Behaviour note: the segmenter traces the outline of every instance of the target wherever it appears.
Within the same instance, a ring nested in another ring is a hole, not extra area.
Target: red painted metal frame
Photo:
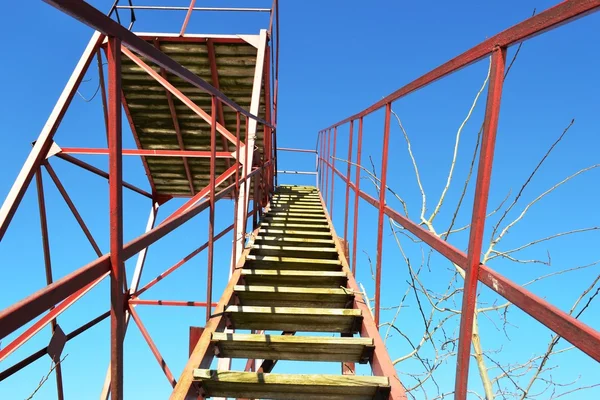
[[[122,149],[122,155],[127,156],[142,156],[165,157],[175,157],[194,158],[211,158],[211,151],[172,150],[159,150],[137,149]],[[66,154],[76,154],[99,155],[109,155],[109,149],[91,148],[66,147],[61,149],[61,153]],[[215,158],[222,158],[231,159],[233,157],[231,152],[215,152]]]
[[[457,356],[457,367],[455,393],[456,398],[466,398],[474,314],[477,296],[477,288],[485,223],[495,144],[496,133],[498,124],[506,58],[506,48],[498,48],[492,53],[490,79],[482,139],[482,145],[479,158],[479,163],[471,224],[464,288],[462,310],[460,325],[459,344]]]
[[[123,398],[123,342],[129,316],[133,318],[157,359],[162,363],[162,357],[135,310],[136,305],[152,305],[205,307],[210,318],[212,288],[212,263],[214,242],[233,230],[245,232],[245,226],[237,226],[237,221],[214,236],[215,203],[238,192],[241,185],[239,167],[242,150],[248,159],[249,148],[240,139],[240,117],[245,116],[247,138],[249,121],[254,120],[262,124],[265,134],[264,155],[258,154],[256,167],[244,170],[244,182],[255,180],[255,199],[268,198],[273,187],[275,156],[272,144],[275,140],[275,110],[268,105],[266,112],[267,121],[253,115],[154,47],[104,16],[85,2],[47,1],[56,6],[60,5],[85,22],[109,33],[106,38],[99,31],[93,36],[5,202],[0,213],[0,237],[4,234],[33,176],[36,178],[47,286],[19,302],[0,312],[0,339],[5,337],[41,315],[36,321],[0,350],[0,359],[5,358],[48,324],[57,329],[56,318],[106,277],[110,276],[111,310],[67,335],[65,341],[72,338],[110,316],[111,345],[111,364],[105,387],[114,399]],[[176,96],[211,125],[211,152],[185,151],[180,140],[180,150],[122,149],[121,140],[122,131],[121,106],[130,119],[121,88],[121,59],[123,52],[165,88],[168,97]],[[210,182],[158,226],[154,227],[157,207],[171,198],[146,191],[123,181],[123,155],[171,157],[204,157],[210,159]],[[94,261],[53,282],[41,167],[46,169],[98,256]],[[54,144],[53,137],[94,56],[98,59],[108,145],[107,149],[61,148]],[[110,253],[103,254],[49,161],[49,157],[57,157],[108,180],[110,235]],[[209,212],[209,241],[138,291],[140,277],[148,247],[207,208]],[[145,300],[137,297],[205,248],[209,249],[209,272],[207,282],[207,301]],[[127,244],[123,244],[123,188],[127,188],[152,199],[153,209],[147,231]],[[166,81],[166,70],[211,95],[212,107],[210,116]],[[108,154],[109,171],[105,172],[68,154]],[[1,379],[8,377],[43,356],[48,348],[44,348],[1,372]],[[224,127],[223,108],[225,104],[236,111],[237,121],[235,136]],[[127,288],[124,261],[139,253],[131,288]],[[235,152],[216,152],[216,132],[237,146]],[[234,164],[218,177],[215,173],[216,158],[234,159]],[[265,59],[265,100],[270,104],[269,58]],[[159,75],[126,47],[157,64],[161,71]],[[105,82],[100,50],[101,45],[105,51],[109,74]],[[58,397],[63,398],[60,364],[56,368]],[[254,211],[244,210],[245,221],[262,211],[256,203]],[[217,43],[244,42],[239,38],[214,38]],[[176,383],[165,365],[165,373],[171,383]],[[228,179],[232,183],[221,187]]]
[[[379,303],[381,255],[383,215],[388,216],[451,261],[464,269],[466,273],[459,341],[454,398],[461,400],[466,399],[474,306],[477,293],[477,283],[480,281],[600,363],[600,333],[520,286],[480,263],[480,256],[491,174],[495,137],[498,121],[506,54],[508,47],[594,11],[600,10],[600,1],[588,0],[567,0],[485,41],[403,87],[364,110],[320,131],[318,143],[321,173],[328,177],[331,169],[332,179],[337,175],[345,184],[355,192],[354,227],[352,258],[353,273],[356,273],[356,254],[358,210],[358,199],[361,198],[379,210],[378,227],[378,240],[375,312],[375,321],[379,320]],[[491,54],[492,66],[484,126],[484,131],[475,194],[468,253],[462,252],[385,205],[385,179],[389,138],[389,114],[392,102]],[[385,123],[380,197],[376,199],[360,189],[360,168],[356,168],[355,182],[338,170],[329,156],[329,142],[330,132],[348,123],[353,124],[358,118],[359,126],[356,164],[360,165],[362,138],[362,122],[364,117],[369,115],[386,106],[386,119]],[[328,195],[329,181],[320,182],[324,195]],[[333,204],[333,198],[324,200]]]
[[[108,69],[108,126],[109,148],[109,187],[110,229],[110,281],[111,301],[110,314],[111,329],[111,398],[120,400],[123,396],[123,350],[125,315],[124,277],[123,234],[122,163],[121,89],[121,42],[119,38],[109,37],[107,49]]]

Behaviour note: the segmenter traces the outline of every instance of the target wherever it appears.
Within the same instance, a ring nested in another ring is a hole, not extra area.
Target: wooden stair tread
[[[261,228],[296,228],[293,230],[300,230],[305,229],[310,231],[314,230],[330,232],[329,226],[324,224],[308,224],[294,223],[266,222],[261,223]]]
[[[197,369],[194,372],[194,381],[199,382],[207,396],[258,398],[270,399],[291,400],[305,399],[308,395],[312,400],[363,400],[379,398],[384,398],[390,390],[388,377],[314,374],[269,374],[250,372],[224,371]]]
[[[211,341],[218,347],[218,357],[237,358],[254,358],[278,360],[317,361],[344,362],[354,362],[365,363],[369,361],[373,353],[373,339],[369,338],[305,336],[277,335],[213,333]]]
[[[328,332],[355,333],[359,331],[362,321],[361,311],[356,309],[311,308],[301,307],[275,307],[253,306],[227,306],[224,312],[227,316],[235,329],[275,330],[297,332]]]
[[[304,287],[325,287],[334,288],[345,287],[347,283],[347,275],[342,271],[326,271],[304,270],[287,270],[265,269],[243,269],[241,273],[242,277],[247,285],[283,286]]]
[[[321,237],[331,238],[331,233],[329,232],[316,231],[300,230],[286,229],[268,228],[259,229],[259,235],[281,235],[297,237],[295,236],[308,237],[316,236]]]
[[[342,266],[341,261],[332,259],[316,259],[296,257],[292,257],[270,256],[250,254],[246,256],[246,262],[243,269],[250,269],[254,268],[261,269],[269,268],[281,270],[317,270],[340,271]]]
[[[252,247],[251,253],[256,254],[290,256],[296,256],[313,258],[318,259],[338,259],[338,254],[336,248],[332,247],[311,247],[305,246],[283,245],[259,244],[255,243]]]
[[[279,242],[290,243],[296,245],[310,245],[314,244],[327,245],[334,245],[335,243],[333,239],[323,239],[307,238],[303,238],[280,236],[275,236],[259,235],[255,237],[255,243],[263,241],[266,242]]]
[[[289,287],[283,286],[235,285],[234,291],[242,306],[270,306],[293,307],[328,308],[346,308],[350,306],[354,298],[353,293],[347,289],[339,288],[321,288]]]

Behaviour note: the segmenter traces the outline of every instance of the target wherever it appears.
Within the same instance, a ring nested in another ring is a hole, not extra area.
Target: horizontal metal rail
[[[114,7],[117,9],[149,10],[177,11],[187,11],[191,9],[193,11],[223,12],[271,12],[270,8],[233,8],[219,7],[197,7],[171,6],[157,6],[137,5],[131,6],[123,5]]]
[[[287,174],[304,175],[315,175],[318,173],[316,172],[306,171],[302,171],[284,170],[277,170],[277,173]]]

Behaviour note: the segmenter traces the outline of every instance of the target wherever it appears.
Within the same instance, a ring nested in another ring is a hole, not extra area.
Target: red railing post
[[[325,158],[324,156],[325,165],[327,168],[325,175],[326,183],[324,196],[325,194],[325,202],[327,203],[329,199],[329,159],[331,139],[331,129],[327,129],[327,142],[325,152]]]
[[[111,266],[110,277],[111,307],[111,399],[123,399],[123,344],[125,320],[124,273],[123,241],[122,174],[121,85],[121,39],[109,36],[107,49],[108,69],[108,126],[109,148],[109,198],[110,220],[110,262]]]
[[[217,100],[215,96],[212,96],[211,110],[210,144],[211,148],[209,187],[210,192],[209,197],[210,206],[209,211],[208,246],[207,282],[207,297],[206,304],[212,304],[212,285],[213,271],[214,249],[214,230],[215,208],[215,196],[216,156],[216,135],[217,113]],[[211,307],[206,307],[206,320],[209,321],[212,311]]]
[[[379,326],[380,318],[380,312],[381,306],[380,302],[381,288],[381,266],[382,260],[383,238],[384,217],[387,174],[388,155],[389,143],[390,120],[391,114],[391,102],[386,104],[385,113],[384,131],[382,155],[382,161],[379,196],[379,208],[377,232],[377,244],[376,267],[375,298],[375,322],[377,326]]]
[[[360,192],[360,176],[361,168],[359,167],[361,162],[362,143],[363,121],[363,117],[359,117],[359,122],[358,134],[357,143],[357,155],[356,166],[355,199],[354,203],[353,224],[353,232],[352,255],[352,272],[355,277],[356,274],[356,257],[357,247],[358,223],[358,219]]]
[[[348,150],[347,164],[346,187],[345,214],[344,223],[344,240],[348,243],[348,236],[347,238],[348,230],[349,201],[350,183],[351,166],[352,156],[353,132],[353,128],[354,120],[350,121],[349,139]],[[350,255],[346,254],[346,258]]]
[[[331,159],[331,191],[330,208],[329,213],[332,219],[333,219],[334,192],[335,172],[335,159],[336,155],[337,133],[337,125],[334,129],[333,142],[333,148],[332,153],[333,157]]]
[[[467,259],[467,264],[461,266],[466,271],[461,316],[455,387],[455,400],[466,400],[468,380],[468,375],[474,316],[474,310],[476,305],[477,287],[487,206],[490,184],[496,135],[499,117],[502,89],[504,78],[506,55],[506,48],[497,48],[492,52],[490,78],[480,154],[469,240]]]

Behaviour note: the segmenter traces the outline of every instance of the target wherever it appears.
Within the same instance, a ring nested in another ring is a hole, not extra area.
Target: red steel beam
[[[51,284],[53,280],[52,268],[49,239],[48,228],[46,213],[45,198],[43,185],[42,170],[38,169],[36,173],[36,181],[40,219],[40,223],[44,258],[46,281],[47,285]],[[60,363],[57,363],[55,367],[57,388],[57,398],[60,400],[64,400],[64,395],[62,375],[62,367]],[[53,335],[56,332],[57,324],[56,318],[51,321],[51,331]]]
[[[326,129],[335,127],[367,115],[394,101],[428,85],[439,79],[455,72],[489,55],[498,47],[509,47],[570,22],[585,15],[598,11],[600,7],[600,0],[567,0],[544,11],[493,36],[406,85],[360,112],[345,119]]]
[[[173,306],[196,307],[207,307],[208,303],[207,302],[185,301],[161,300],[148,300],[142,299],[132,298],[127,302],[131,305],[142,305],[165,306]],[[218,303],[212,303],[212,307],[216,307]]]
[[[121,82],[121,42],[119,38],[109,37],[107,48],[108,72],[108,100],[109,164],[109,197],[110,219],[110,281],[111,303],[110,329],[111,337],[110,343],[111,353],[111,396],[114,400],[123,398],[123,347],[125,319],[124,273],[123,236],[122,159]]]
[[[578,348],[596,361],[600,362],[600,333],[594,329],[524,288],[520,285],[497,273],[487,266],[479,265],[479,280],[491,289]],[[385,206],[385,214],[455,264],[467,270],[467,255],[450,244],[429,232],[388,206]],[[378,209],[379,201],[361,190],[359,196]],[[336,169],[336,173],[344,181],[345,177]]]
[[[217,66],[216,61],[216,56],[214,47],[213,43],[211,39],[206,39],[207,53],[209,62],[211,74],[211,78],[212,84],[216,89],[220,91],[219,79]],[[221,125],[225,126],[224,112],[222,103],[217,102],[218,116],[218,120]],[[225,152],[229,152],[228,143],[225,137],[221,136],[221,140],[223,148]],[[227,159],[226,162],[227,169],[231,167],[230,159]],[[238,143],[236,146],[240,144]]]
[[[387,103],[385,113],[384,130],[382,156],[382,161],[379,196],[379,207],[377,231],[377,244],[376,267],[375,296],[375,323],[378,328],[380,320],[381,298],[381,284],[382,264],[383,238],[385,198],[387,185],[387,172],[390,128],[391,108],[391,103]],[[333,165],[332,168],[336,169]]]
[[[28,328],[10,343],[2,348],[0,351],[0,361],[4,360],[9,355],[36,334],[48,324],[56,318],[69,307],[84,295],[108,275],[108,271],[83,287],[79,288],[62,302]],[[5,337],[4,331],[5,327],[0,324],[0,329],[2,329],[2,337]],[[52,284],[47,286],[48,287],[52,286]],[[0,321],[4,320],[1,317]]]
[[[190,5],[186,14],[179,36],[184,36],[185,32],[193,11],[196,0],[191,0]]]
[[[86,2],[71,0],[43,0],[48,4],[56,8],[98,31],[106,35],[117,37],[121,40],[124,46],[147,58],[147,59],[187,82],[195,87],[215,96],[221,101],[246,116],[263,124],[270,125],[268,122],[253,115],[202,79],[165,54],[155,48],[155,47],[87,3]]]
[[[86,170],[104,178],[107,179],[109,178],[109,174],[104,171],[76,158],[66,154],[59,153],[55,156],[72,164],[80,167]],[[124,181],[123,183],[123,187],[127,188],[148,198],[152,199],[152,194],[146,191]]]
[[[356,259],[358,236],[358,224],[359,206],[360,180],[361,168],[357,166],[356,169],[356,173],[355,198],[354,204],[353,225],[352,259],[352,272],[353,276],[356,276]],[[363,119],[362,116],[359,121],[357,144],[357,157],[356,164],[361,165],[362,142],[363,124]],[[347,185],[352,186],[350,179],[348,177]]]
[[[14,374],[30,364],[46,355],[49,347],[45,347],[41,349],[22,360],[10,367],[0,373],[0,382]],[[110,311],[108,311],[103,314],[91,320],[87,323],[74,330],[66,335],[67,342],[110,316]]]
[[[104,255],[20,301],[8,307],[0,312],[0,339],[13,332],[51,307],[75,293],[81,288],[110,272],[110,263],[109,254]],[[204,201],[186,210],[176,217],[167,221],[127,243],[123,248],[123,258],[127,260],[197,215],[208,207],[208,202]],[[233,191],[236,185],[231,185],[221,190],[214,198],[219,201]],[[253,177],[260,170],[254,170],[247,177]]]
[[[96,52],[105,37],[97,31],[92,37],[55,106],[27,159],[9,192],[0,210],[0,240],[2,239],[32,179],[34,174],[45,159],[53,142],[52,139],[61,122],[63,117],[85,74]]]
[[[212,304],[213,263],[214,259],[214,240],[215,206],[215,187],[216,183],[215,179],[216,171],[216,167],[214,154],[216,153],[216,135],[217,113],[217,101],[214,96],[210,99],[212,100],[211,109],[211,122],[210,141],[212,157],[210,158],[209,187],[210,192],[209,197],[209,212],[207,266],[207,294],[206,299],[208,304]],[[209,320],[212,312],[211,307],[206,307],[206,320]]]
[[[165,89],[167,100],[177,140],[180,150],[185,150],[185,146],[181,132],[177,114],[171,93]],[[192,175],[188,161],[186,157],[182,157],[182,161],[184,166],[185,173],[188,180],[191,195],[193,196],[195,193],[194,183]],[[160,68],[160,74],[166,81],[167,77],[166,72],[164,68]],[[155,47],[160,51],[160,43],[157,37],[153,42]]]
[[[124,156],[142,156],[165,157],[205,158],[211,158],[211,152],[209,151],[175,150],[164,150],[142,149],[123,149],[122,152]],[[97,148],[63,147],[60,154],[75,154],[98,155],[109,155],[109,149]],[[231,152],[216,152],[216,158],[224,158],[231,159],[233,157]]]
[[[207,123],[212,125],[212,120],[209,114],[204,111],[178,89],[164,78],[151,67],[143,61],[132,52],[126,48],[122,48],[124,54],[153,78],[167,90],[171,92],[176,97]],[[222,125],[217,122],[217,131],[227,138],[231,142],[235,142],[235,136]]]
[[[201,252],[208,247],[208,241],[196,249],[186,256],[181,260],[165,271],[152,280],[143,287],[131,295],[134,297],[138,297],[157,283],[176,270],[195,256]],[[234,227],[231,225],[225,229],[217,235],[215,236],[214,241],[216,241],[222,237],[230,231]]]
[[[506,58],[506,48],[498,48],[492,53],[490,79],[483,130],[481,147],[472,215],[465,277],[460,326],[455,385],[455,398],[459,400],[465,400],[467,395],[468,375],[470,358],[474,316],[474,312],[477,300],[477,286],[479,278],[479,267],[481,263],[481,254],[492,169],[495,144],[500,108]]]
[[[147,343],[169,382],[175,388],[176,382],[166,362],[159,351],[141,320],[139,316],[133,307],[129,307],[128,310],[133,319]],[[115,384],[114,377],[111,384],[111,391]]]
[[[53,169],[47,161],[44,165],[48,173],[73,215],[77,221],[88,240],[96,253],[99,257],[102,256],[102,252],[99,247],[88,228],[80,214],[74,204],[72,200]]]

